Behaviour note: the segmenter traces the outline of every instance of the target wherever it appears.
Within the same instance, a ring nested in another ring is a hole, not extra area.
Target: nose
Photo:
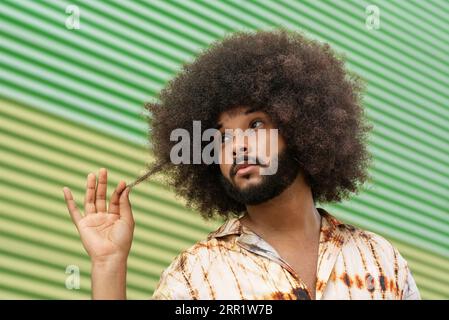
[[[248,156],[248,155],[250,151],[250,147],[248,143],[248,137],[244,136],[239,138],[237,137],[236,136],[233,142],[233,155],[234,159],[238,157],[244,156]]]
[[[248,148],[245,146],[239,146],[234,148],[233,153],[234,158],[236,158],[238,156],[247,155],[248,153]]]

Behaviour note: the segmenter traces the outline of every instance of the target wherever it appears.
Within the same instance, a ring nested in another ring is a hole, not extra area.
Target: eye
[[[221,136],[221,141],[222,143],[226,143],[230,141],[231,139],[232,141],[232,136],[230,134],[226,133],[222,133]]]
[[[259,120],[255,120],[251,122],[250,127],[251,129],[255,129],[259,128],[264,125],[263,121]]]

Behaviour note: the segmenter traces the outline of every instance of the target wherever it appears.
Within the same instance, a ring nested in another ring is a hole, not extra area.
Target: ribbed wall
[[[346,55],[348,68],[364,77],[368,85],[364,104],[374,128],[369,147],[376,158],[371,172],[375,180],[362,194],[345,203],[326,207],[341,219],[383,235],[394,243],[408,261],[424,298],[449,298],[449,55],[449,3],[445,1],[309,1],[139,1],[30,1],[1,1],[0,10],[0,298],[32,298],[69,299],[88,298],[90,293],[89,262],[68,215],[63,198],[62,186],[69,186],[81,208],[87,173],[106,166],[109,170],[110,191],[121,178],[131,182],[151,158],[147,145],[147,126],[142,115],[144,102],[155,98],[157,93],[176,73],[183,62],[192,60],[199,51],[229,31],[267,29],[282,25],[293,30],[302,30],[314,38],[328,42],[337,50]],[[137,227],[129,265],[128,298],[144,299],[150,297],[162,270],[179,251],[202,238],[220,222],[204,223],[197,214],[184,208],[181,201],[157,181],[145,183],[134,190],[131,196]],[[65,286],[67,265],[77,265],[81,272],[81,290],[68,290]],[[376,4],[380,10],[380,30],[369,30],[365,24],[367,4]],[[65,27],[68,4],[76,4],[80,10],[80,30],[70,30]]]

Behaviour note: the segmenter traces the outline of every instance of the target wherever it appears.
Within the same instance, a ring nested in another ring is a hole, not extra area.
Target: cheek
[[[266,141],[266,145],[267,155],[272,156],[276,154],[279,154],[286,146],[285,140],[284,140],[282,136],[281,135],[280,137],[279,132],[275,135],[267,135]]]
[[[286,144],[284,139],[280,136],[278,136],[277,143],[277,153],[279,153],[286,148]]]
[[[233,164],[233,151],[232,146],[229,142],[228,144],[222,145],[219,149],[219,154],[218,158],[220,162],[220,167],[223,167],[224,165],[224,170],[226,170],[230,167],[229,166]]]
[[[260,158],[267,159],[271,158],[271,157],[279,152],[283,147],[283,141],[280,140],[276,135],[272,136],[269,130],[266,134],[262,134],[258,135],[257,140],[257,152]]]
[[[231,165],[222,163],[219,164],[219,165],[221,173],[223,176],[227,177],[229,176],[229,172]]]

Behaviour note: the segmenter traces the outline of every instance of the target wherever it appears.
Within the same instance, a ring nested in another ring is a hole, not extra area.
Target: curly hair
[[[149,113],[150,141],[158,168],[163,167],[169,184],[178,195],[186,199],[188,207],[200,212],[203,217],[239,215],[246,209],[244,205],[235,201],[228,196],[220,183],[220,171],[218,165],[194,164],[173,164],[170,160],[170,151],[175,142],[170,140],[170,133],[177,128],[184,128],[192,135],[192,122],[200,119],[202,130],[215,127],[219,114],[237,106],[247,106],[265,112],[270,116],[287,143],[288,148],[292,150],[312,192],[314,202],[339,202],[357,192],[363,183],[371,178],[367,171],[372,158],[367,149],[367,136],[372,127],[365,119],[361,103],[364,83],[358,75],[345,70],[343,57],[335,53],[328,44],[309,39],[302,33],[280,29],[272,31],[240,32],[228,35],[201,52],[193,62],[184,64],[181,70],[160,93],[158,102],[144,104]]]

